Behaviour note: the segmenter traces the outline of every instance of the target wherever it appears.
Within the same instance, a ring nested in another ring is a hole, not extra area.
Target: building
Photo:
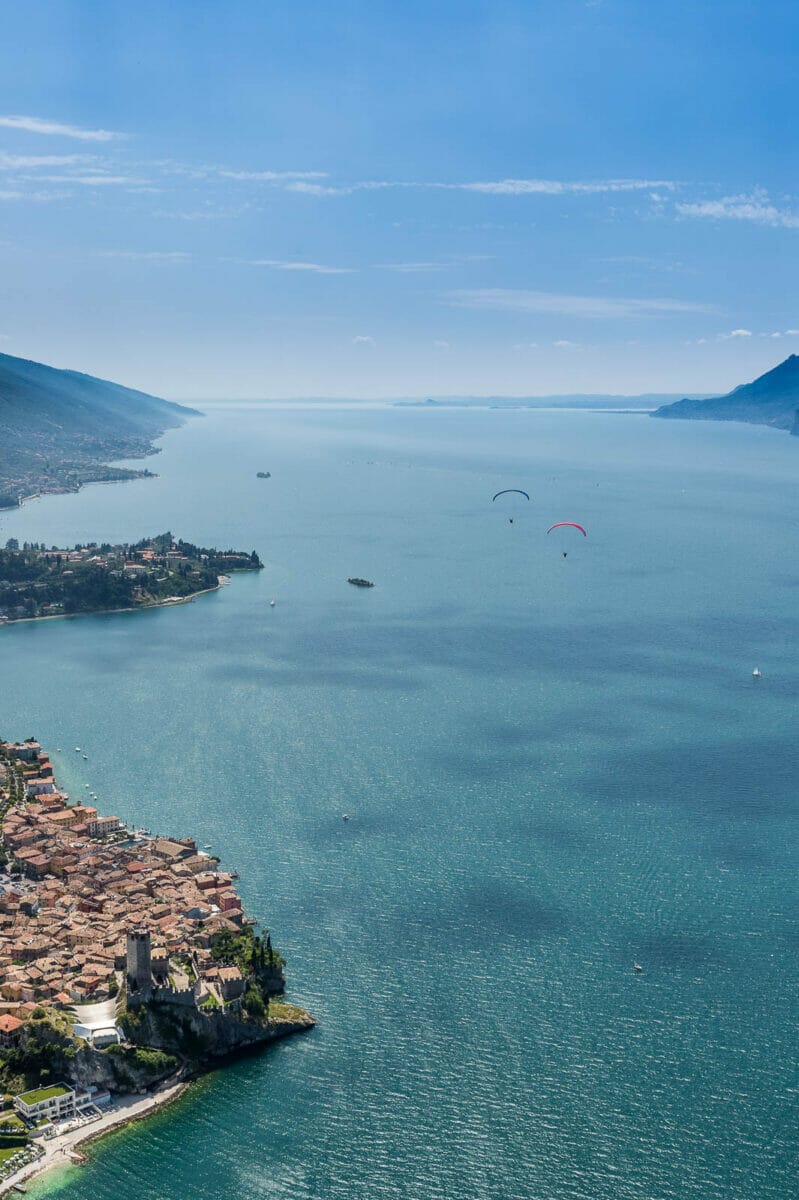
[[[9,1014],[5,1013],[0,1018],[0,1046],[7,1049],[16,1046],[19,1041],[19,1035],[24,1023],[17,1018]]]
[[[28,1122],[37,1123],[44,1120],[56,1122],[76,1116],[76,1093],[62,1083],[26,1092],[15,1097],[14,1103],[17,1110]]]
[[[96,816],[93,818],[89,818],[86,822],[88,835],[93,838],[103,838],[120,829],[121,823],[120,818],[113,816],[102,817]]]
[[[128,930],[127,935],[126,972],[129,985],[140,991],[150,989],[152,981],[152,963],[151,936],[149,930],[140,928]]]

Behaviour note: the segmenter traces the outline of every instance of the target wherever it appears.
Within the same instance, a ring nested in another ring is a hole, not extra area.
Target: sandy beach
[[[113,1108],[98,1119],[43,1143],[45,1151],[44,1156],[22,1168],[0,1183],[0,1196],[11,1193],[17,1184],[22,1184],[56,1166],[63,1166],[68,1163],[84,1161],[84,1156],[78,1151],[78,1147],[88,1144],[113,1129],[143,1118],[174,1101],[190,1086],[188,1082],[180,1081],[163,1085],[161,1089],[147,1095],[130,1094],[116,1097]]]

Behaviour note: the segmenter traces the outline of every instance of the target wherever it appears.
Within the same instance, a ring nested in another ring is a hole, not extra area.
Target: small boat
[[[61,753],[61,747],[57,747],[57,752]]]
[[[82,756],[84,760],[88,761],[88,755],[84,754]]]
[[[350,815],[346,813],[342,814],[342,820],[347,823],[350,819]]]
[[[757,679],[761,678],[761,672],[759,668],[755,667],[752,673],[753,678],[757,678]]]
[[[274,607],[276,605],[276,601],[273,597],[270,601],[270,607]]]
[[[89,788],[89,784],[87,783],[84,785],[87,790]]]
[[[75,748],[75,752],[80,753],[80,747],[76,746]]]
[[[210,844],[205,844],[203,847],[204,850],[210,850],[212,847],[212,845]]]
[[[639,973],[643,972],[643,968],[641,964],[634,962],[633,966],[635,973]]]

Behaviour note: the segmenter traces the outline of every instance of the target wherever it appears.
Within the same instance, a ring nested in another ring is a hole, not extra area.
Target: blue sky
[[[795,247],[799,238],[796,99],[799,9],[789,0],[585,0],[403,1],[136,0],[44,0],[4,7],[0,70],[0,350],[98,374],[174,398],[721,391],[757,375],[799,348]]]

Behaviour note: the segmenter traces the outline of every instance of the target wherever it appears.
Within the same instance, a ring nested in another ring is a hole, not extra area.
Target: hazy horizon
[[[0,95],[0,350],[121,382],[164,397],[399,396],[690,393],[719,394],[762,373],[799,346],[792,262],[799,217],[791,154],[799,13],[787,0],[733,0],[722,8],[709,0],[655,7],[632,0],[565,0],[556,6],[525,0],[393,6],[302,0],[287,11],[240,0],[225,6],[187,4],[120,6],[53,0],[45,6],[11,6],[5,16]]]

